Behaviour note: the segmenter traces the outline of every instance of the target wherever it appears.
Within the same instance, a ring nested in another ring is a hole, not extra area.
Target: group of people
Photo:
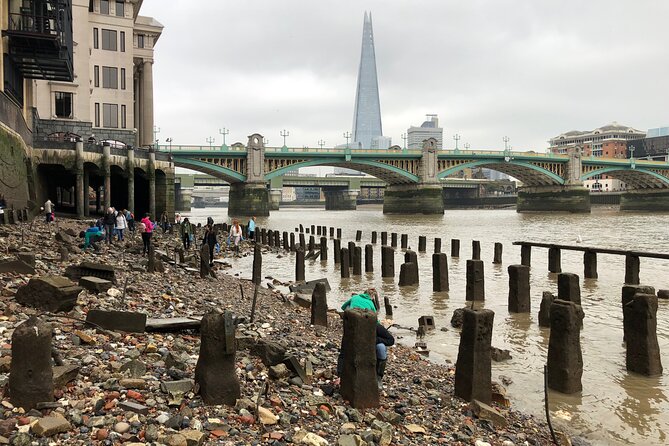
[[[118,241],[124,241],[124,232],[127,230],[134,232],[135,228],[134,214],[130,211],[126,209],[119,211],[113,207],[109,207],[102,219],[102,223],[104,227],[106,240],[107,244],[113,244],[113,238],[115,234]]]

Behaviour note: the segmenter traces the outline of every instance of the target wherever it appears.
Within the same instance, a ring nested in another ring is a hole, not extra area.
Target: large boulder
[[[47,276],[33,278],[25,285],[18,289],[15,297],[17,302],[23,305],[51,312],[68,312],[72,310],[76,304],[78,295],[83,289],[65,277],[59,276]]]

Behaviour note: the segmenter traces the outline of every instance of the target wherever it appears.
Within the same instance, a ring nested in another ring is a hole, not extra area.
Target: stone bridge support
[[[423,141],[422,156],[419,169],[420,182],[416,184],[396,184],[387,186],[384,195],[383,212],[393,214],[444,214],[444,208],[442,187],[437,177],[438,170],[437,149],[437,141],[433,137]]]
[[[359,190],[354,190],[329,187],[331,188],[324,188],[323,190],[325,197],[325,210],[357,210],[357,197],[359,193]]]
[[[620,211],[642,211],[665,212],[669,211],[669,190],[663,189],[640,189],[638,190],[629,190],[622,194],[620,198]]]
[[[263,136],[259,134],[254,134],[248,137],[246,166],[247,172],[247,181],[244,183],[231,183],[230,188],[228,210],[228,215],[233,217],[260,216],[269,216],[270,208],[270,194],[265,182],[264,175],[264,155],[265,149]]]
[[[576,147],[568,150],[569,160],[565,168],[565,180],[564,185],[534,186],[519,188],[517,196],[517,212],[556,212],[587,213],[591,212],[590,194],[588,189],[584,187],[580,178],[582,165],[581,154],[581,147]]]

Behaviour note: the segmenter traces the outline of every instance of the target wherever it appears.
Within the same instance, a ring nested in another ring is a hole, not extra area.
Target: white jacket
[[[125,216],[121,213],[119,213],[116,218],[116,229],[126,229],[127,227],[127,222]]]

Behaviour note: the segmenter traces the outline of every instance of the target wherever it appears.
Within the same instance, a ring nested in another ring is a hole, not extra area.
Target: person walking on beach
[[[190,222],[188,217],[186,217],[180,226],[180,233],[183,245],[185,250],[190,250],[191,240],[193,237],[193,228]]]
[[[146,213],[144,217],[140,223],[140,230],[143,243],[143,255],[147,254],[150,250],[151,239],[153,230],[153,224],[150,219],[150,214]]]
[[[47,200],[44,204],[45,219],[46,223],[50,223],[53,219],[53,208],[54,208],[53,204],[50,199],[47,199]]]
[[[215,230],[213,226],[208,224],[205,228],[205,230],[202,242],[208,245],[210,258],[210,266],[213,266],[214,256],[214,249],[217,243],[217,235]]]
[[[129,210],[125,209],[124,208],[123,213],[124,214],[126,219],[127,225],[129,231],[133,232],[135,231],[135,227],[134,214]]]
[[[242,229],[237,220],[234,220],[231,227],[230,232],[230,236],[235,247],[235,254],[239,257],[239,244],[242,238]]]
[[[248,236],[249,240],[255,242],[255,228],[256,224],[255,223],[256,219],[254,215],[249,221],[248,224]]]
[[[160,223],[160,224],[163,230],[163,233],[166,233],[168,230],[170,225],[166,210],[161,214]]]
[[[118,241],[123,241],[124,230],[127,229],[127,223],[125,215],[123,212],[118,212],[116,216],[116,229],[118,237]]]
[[[116,218],[114,214],[114,209],[111,207],[107,209],[107,210],[103,220],[105,231],[105,239],[107,244],[109,245],[113,244],[113,234],[115,229],[116,223]]]

